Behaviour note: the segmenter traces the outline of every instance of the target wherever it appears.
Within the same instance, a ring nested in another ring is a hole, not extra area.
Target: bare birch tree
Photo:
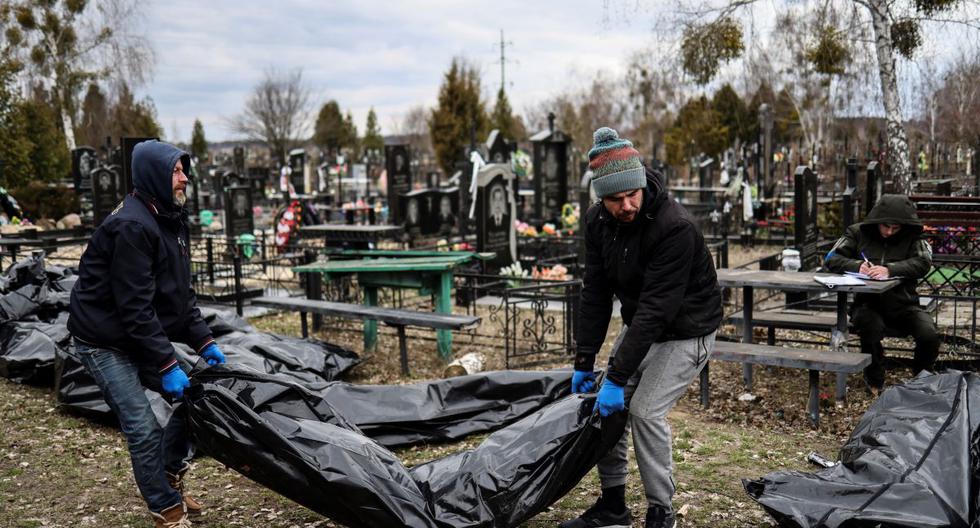
[[[311,120],[311,96],[310,89],[303,81],[301,68],[287,73],[271,68],[265,71],[263,78],[255,87],[245,104],[244,111],[229,120],[229,125],[232,130],[249,138],[265,142],[269,148],[273,157],[285,164],[289,149],[303,138],[308,136]]]
[[[28,74],[44,82],[54,95],[68,149],[74,149],[76,145],[74,127],[80,94],[88,83],[95,80],[122,80],[132,86],[142,84],[149,76],[152,70],[154,56],[147,40],[134,31],[145,4],[134,0],[104,0],[96,3],[72,0],[24,0],[12,3],[14,17],[23,36],[23,45],[19,52],[27,57]]]

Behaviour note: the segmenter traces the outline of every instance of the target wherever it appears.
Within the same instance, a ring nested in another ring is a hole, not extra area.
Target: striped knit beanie
[[[616,131],[607,127],[601,127],[594,132],[594,145],[588,154],[590,162],[589,167],[593,173],[592,182],[596,195],[601,198],[617,193],[646,187],[646,180],[645,171],[640,160],[640,155],[629,140],[619,138]]]

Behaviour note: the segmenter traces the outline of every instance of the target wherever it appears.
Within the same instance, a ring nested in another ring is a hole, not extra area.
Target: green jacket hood
[[[917,235],[923,231],[923,225],[916,212],[916,206],[907,195],[887,194],[882,196],[866,217],[860,224],[861,229],[869,229],[878,224],[900,224],[904,226],[902,232],[913,232]]]

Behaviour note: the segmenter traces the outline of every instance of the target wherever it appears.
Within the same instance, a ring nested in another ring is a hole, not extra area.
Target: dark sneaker
[[[561,523],[558,528],[630,528],[632,525],[632,517],[628,508],[624,508],[622,512],[617,513],[607,508],[604,504],[598,502],[587,510],[578,518]]]
[[[650,507],[647,511],[645,522],[646,528],[675,528],[676,525],[674,511],[656,507]]]

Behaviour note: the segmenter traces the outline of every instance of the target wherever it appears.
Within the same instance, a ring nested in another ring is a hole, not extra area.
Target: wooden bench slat
[[[260,297],[252,300],[252,304],[261,306],[313,313],[330,316],[337,316],[360,320],[375,320],[394,325],[418,326],[446,330],[457,330],[469,328],[478,325],[481,319],[475,316],[403,310],[355,304],[295,298]]]
[[[781,328],[808,330],[813,329],[830,329],[836,326],[836,315],[803,312],[799,313],[779,311],[780,312],[754,312],[752,316],[753,326],[773,326]],[[740,325],[743,321],[743,313],[732,314],[729,320]]]
[[[716,341],[711,359],[742,362],[774,366],[826,371],[851,373],[860,371],[871,362],[870,355],[855,353],[785,347],[721,341]]]

